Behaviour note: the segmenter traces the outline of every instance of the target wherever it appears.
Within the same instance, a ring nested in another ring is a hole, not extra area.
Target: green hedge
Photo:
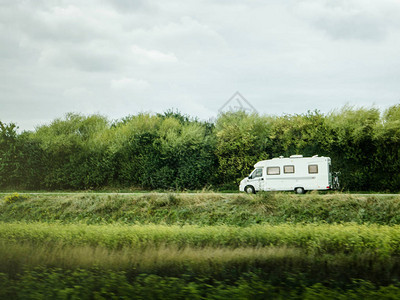
[[[39,126],[32,132],[17,133],[15,124],[0,123],[0,188],[61,189],[95,189],[105,187],[132,187],[150,189],[200,189],[204,187],[217,186],[236,188],[239,180],[248,174],[258,160],[295,154],[331,156],[334,170],[341,172],[341,183],[344,188],[352,190],[398,191],[400,187],[400,105],[395,105],[382,113],[374,108],[358,108],[346,107],[325,115],[318,112],[310,112],[300,115],[269,116],[249,115],[243,112],[221,114],[215,123],[202,122],[173,111],[155,115],[140,114],[112,122],[103,116],[95,115],[85,116],[71,113],[46,125]]]

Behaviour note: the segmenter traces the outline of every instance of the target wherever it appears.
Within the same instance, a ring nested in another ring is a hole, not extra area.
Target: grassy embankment
[[[358,224],[370,223],[386,225],[393,225],[400,224],[400,196],[379,196],[369,195],[363,196],[344,194],[327,194],[321,195],[311,193],[299,196],[289,193],[261,193],[254,196],[245,194],[229,195],[210,193],[189,194],[179,193],[162,194],[152,193],[148,194],[121,194],[117,195],[87,194],[39,194],[31,195],[22,201],[17,201],[11,205],[0,205],[0,221],[7,222],[23,221],[28,222],[52,222],[98,224],[121,223],[125,224],[210,225],[220,225],[245,226],[256,224],[309,223],[333,223],[354,222]]]
[[[349,298],[381,297],[385,295],[400,296],[400,286],[396,284],[400,278],[400,221],[399,215],[400,196],[377,197],[334,194],[311,194],[300,196],[288,194],[226,195],[209,193],[195,195],[175,194],[117,195],[33,195],[0,204],[0,271],[4,285],[3,297],[27,298],[30,290],[43,291],[39,296],[68,297],[75,295],[82,297],[125,295],[155,298],[159,295],[174,297],[259,297],[306,298],[344,295]],[[83,287],[81,280],[87,282]]]

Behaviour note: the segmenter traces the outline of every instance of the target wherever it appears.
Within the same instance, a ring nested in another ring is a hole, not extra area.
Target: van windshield
[[[249,178],[252,179],[260,177],[262,177],[262,168],[258,168],[256,169],[250,174]]]

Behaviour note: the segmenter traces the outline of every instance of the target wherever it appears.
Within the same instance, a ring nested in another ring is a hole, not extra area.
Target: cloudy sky
[[[324,113],[347,105],[385,108],[400,103],[400,1],[396,0],[271,0],[267,1],[205,0],[196,1],[108,0],[53,0],[0,0],[0,121],[17,123],[21,129],[29,130],[70,112],[79,112],[85,114],[99,113],[115,119],[140,112],[161,112],[173,108],[204,120],[215,117],[219,109],[237,90],[262,114],[302,113],[317,109]]]

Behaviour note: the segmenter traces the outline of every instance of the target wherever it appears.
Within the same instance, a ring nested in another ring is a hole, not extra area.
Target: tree
[[[218,172],[220,183],[236,186],[241,178],[247,176],[257,161],[268,158],[267,150],[268,142],[267,134],[268,130],[268,122],[264,122],[258,115],[254,114],[250,115],[243,112],[228,112],[218,117],[216,124],[216,134],[217,144],[215,153],[218,159]]]
[[[0,121],[0,186],[3,187],[17,186],[19,183],[19,172],[21,168],[20,161],[19,163],[20,154],[17,143],[17,127],[15,123],[6,124]]]

